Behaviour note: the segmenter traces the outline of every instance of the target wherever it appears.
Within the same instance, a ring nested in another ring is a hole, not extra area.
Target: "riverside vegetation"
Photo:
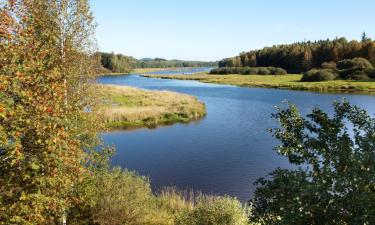
[[[301,224],[375,224],[375,161],[375,118],[370,117],[365,111],[346,102],[334,103],[334,113],[332,117],[316,107],[306,118],[300,115],[297,108],[291,104],[279,109],[274,116],[280,123],[280,127],[271,131],[281,143],[276,150],[293,164],[310,167],[306,169],[284,170],[279,169],[271,173],[269,177],[258,181],[258,188],[250,202],[250,206],[243,206],[236,198],[182,193],[170,188],[156,194],[151,192],[149,180],[133,172],[111,167],[110,158],[114,153],[114,149],[101,145],[100,134],[105,124],[102,114],[102,101],[97,95],[97,87],[93,81],[100,62],[93,44],[94,24],[89,2],[85,0],[7,0],[0,3],[0,162],[0,224],[66,224],[192,225]]]
[[[375,84],[372,80],[366,81],[344,80],[336,80],[316,82],[305,82],[301,81],[303,75],[299,74],[275,75],[240,75],[236,74],[224,75],[215,75],[204,73],[199,73],[192,75],[158,75],[144,74],[141,76],[152,78],[187,80],[194,80],[200,82],[235,85],[245,87],[253,87],[274,88],[298,90],[314,91],[327,92],[331,91],[350,92],[375,92]]]
[[[188,95],[176,93],[168,91],[157,91],[143,90],[135,88],[122,86],[105,85],[103,86],[104,112],[104,117],[107,123],[107,127],[111,129],[119,129],[130,128],[147,127],[151,128],[160,125],[165,125],[179,122],[184,123],[202,118],[205,114],[205,105],[194,97]]]
[[[110,167],[109,161],[114,149],[102,145],[99,134],[103,129],[105,123],[101,115],[100,101],[97,97],[97,87],[93,82],[99,61],[91,38],[94,30],[94,24],[88,1],[84,0],[74,1],[27,0],[17,1],[3,1],[0,8],[0,91],[0,189],[0,224],[60,224],[66,222],[70,224],[218,224],[247,224],[247,216],[246,211],[238,200],[228,197],[201,196],[190,203],[179,195],[164,192],[157,197],[151,192],[148,180],[132,172]]]
[[[115,75],[119,73],[125,74],[137,69],[157,69],[171,68],[202,67],[213,67],[217,66],[217,62],[190,61],[178,60],[168,60],[161,58],[152,58],[136,59],[133,57],[120,54],[110,53],[106,53],[102,52],[97,54],[100,59],[101,65],[103,70],[102,74],[113,74]]]

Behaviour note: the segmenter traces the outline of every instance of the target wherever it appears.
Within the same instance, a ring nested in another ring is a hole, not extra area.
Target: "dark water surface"
[[[207,105],[207,116],[201,121],[188,124],[179,124],[152,130],[144,129],[132,131],[121,131],[104,134],[105,143],[113,145],[117,148],[117,153],[113,160],[113,164],[137,171],[141,174],[150,177],[153,187],[157,189],[163,186],[172,185],[182,188],[190,188],[207,193],[236,196],[243,201],[249,200],[255,188],[252,183],[258,178],[265,175],[278,167],[288,168],[292,166],[286,160],[277,155],[272,149],[277,143],[266,130],[269,128],[277,126],[277,122],[272,119],[270,114],[274,112],[274,106],[279,104],[286,99],[298,105],[303,114],[310,112],[314,106],[318,106],[327,111],[332,112],[331,103],[335,100],[341,100],[344,96],[352,103],[367,109],[373,116],[375,112],[375,96],[363,95],[335,94],[325,94],[309,92],[258,88],[244,88],[227,85],[206,84],[193,81],[185,81],[145,78],[135,75],[128,76],[111,76],[99,78],[99,82],[104,84],[127,85],[146,89],[169,90],[194,95]]]

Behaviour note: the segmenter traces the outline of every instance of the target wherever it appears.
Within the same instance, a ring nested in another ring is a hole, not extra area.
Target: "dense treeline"
[[[160,58],[150,59],[145,58],[147,59],[142,59],[138,60],[135,66],[135,68],[166,68],[187,67],[214,67],[218,65],[218,63],[216,62],[193,61],[175,60],[168,60]]]
[[[133,57],[120,54],[108,53],[100,53],[101,61],[102,66],[112,72],[125,73],[129,73],[135,66],[137,62],[137,59],[133,58]]]
[[[120,54],[106,53],[100,53],[102,66],[112,72],[121,73],[129,73],[132,69],[137,68],[165,68],[188,67],[213,67],[217,66],[217,62],[190,61],[176,60],[168,60],[160,58],[150,59],[151,58],[137,59],[133,57]]]
[[[301,73],[320,66],[324,62],[337,62],[341,60],[359,57],[365,58],[375,65],[375,42],[368,38],[364,33],[361,42],[355,40],[349,41],[344,38],[339,38],[332,40],[323,40],[312,42],[310,41],[291,44],[278,45],[270,47],[266,47],[260,50],[256,50],[242,53],[238,56],[221,60],[219,63],[219,67],[269,67],[269,66],[285,68],[290,73]]]

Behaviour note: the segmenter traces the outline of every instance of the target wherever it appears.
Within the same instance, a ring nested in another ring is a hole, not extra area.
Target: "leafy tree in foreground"
[[[339,103],[334,103],[334,115],[331,117],[320,109],[316,108],[305,118],[301,116],[296,106],[291,104],[285,109],[279,109],[274,117],[280,121],[281,127],[273,130],[274,136],[282,142],[276,149],[278,153],[288,158],[291,163],[302,167],[295,170],[278,169],[272,172],[269,179],[263,178],[258,180],[258,187],[251,202],[254,207],[252,220],[268,224],[375,224],[375,119],[370,117],[365,110],[351,105],[346,101]]]
[[[76,200],[72,194],[74,187],[86,174],[87,152],[97,144],[96,134],[98,127],[94,120],[95,102],[90,95],[92,75],[92,69],[96,66],[91,45],[94,27],[88,0],[5,0],[0,2],[0,194],[0,224],[51,224],[62,222],[65,212]]]

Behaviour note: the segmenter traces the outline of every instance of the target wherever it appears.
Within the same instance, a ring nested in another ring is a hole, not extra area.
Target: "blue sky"
[[[289,43],[306,40],[314,40],[339,37],[345,37],[349,39],[360,39],[361,33],[365,30],[369,37],[375,39],[375,0],[257,0],[188,0],[91,0],[92,7],[98,25],[97,34],[98,47],[102,51],[121,53],[139,58],[150,57],[160,57],[170,59],[201,60],[217,60],[227,57],[236,55],[241,52],[277,44]]]

